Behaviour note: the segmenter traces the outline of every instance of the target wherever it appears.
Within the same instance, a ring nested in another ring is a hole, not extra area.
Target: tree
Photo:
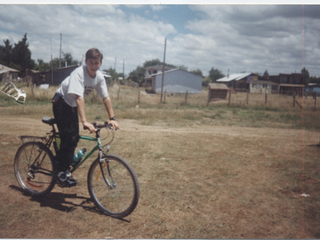
[[[193,74],[203,77],[202,71],[199,69],[191,71],[191,73],[195,73]]]
[[[135,82],[137,82],[139,85],[144,82],[145,73],[145,69],[143,67],[139,66],[136,69],[136,70],[131,71],[129,74],[128,78]]]
[[[66,66],[65,65],[69,66],[74,65],[78,65],[79,63],[79,61],[73,59],[72,55],[70,54],[72,53],[63,53],[63,58],[61,62],[63,63],[62,66]]]
[[[214,69],[213,66],[209,72],[209,78],[211,78],[212,82],[216,82],[216,80],[217,80],[224,77],[225,76],[220,70],[216,69]]]
[[[309,71],[304,67],[301,71],[301,72],[303,75],[304,80],[304,84],[306,85],[310,82],[310,78]]]
[[[22,72],[23,72],[27,69],[33,69],[35,65],[35,61],[31,59],[31,51],[29,50],[29,46],[27,42],[27,33],[25,33],[25,34],[21,41],[20,41],[16,44],[14,46],[12,50],[12,60],[14,64],[19,66],[19,70]]]
[[[42,59],[38,59],[36,63],[35,64],[35,69],[41,72],[45,71],[49,71],[51,68],[49,63],[45,63]]]
[[[0,46],[0,62],[5,65],[7,66],[11,66],[12,64],[12,45],[11,45],[9,40],[8,39],[3,41],[5,45],[6,46]]]

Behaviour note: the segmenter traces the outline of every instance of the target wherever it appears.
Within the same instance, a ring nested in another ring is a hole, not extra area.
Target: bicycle
[[[96,142],[96,145],[82,157],[80,161],[70,170],[71,173],[77,170],[94,152],[98,150],[98,157],[94,160],[89,169],[87,177],[87,185],[89,193],[96,207],[103,213],[109,216],[117,218],[123,218],[131,214],[138,204],[140,193],[140,189],[137,176],[130,164],[124,159],[116,155],[107,153],[102,149],[106,147],[108,153],[110,148],[110,144],[114,139],[114,129],[106,122],[102,124],[93,123],[96,129],[96,137],[80,136],[80,139]],[[54,188],[55,184],[64,187],[59,181],[57,174],[57,165],[56,158],[50,149],[52,145],[55,153],[58,151],[60,142],[59,134],[56,130],[55,123],[55,119],[50,117],[43,117],[42,122],[51,126],[52,130],[44,137],[32,136],[20,136],[23,143],[17,151],[14,161],[14,170],[17,181],[23,190],[30,195],[39,197],[47,195]],[[106,128],[108,132],[112,131],[112,139],[107,143],[102,145],[100,134],[100,129]]]

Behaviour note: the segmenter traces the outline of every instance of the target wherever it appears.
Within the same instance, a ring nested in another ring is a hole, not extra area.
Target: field
[[[195,95],[188,95],[187,102],[184,94],[167,95],[164,103],[160,103],[160,95],[148,95],[141,89],[140,100],[138,88],[113,86],[109,89],[112,99],[115,112],[122,130],[116,132],[116,138],[111,147],[111,153],[118,154],[129,161],[137,173],[141,189],[141,196],[137,207],[131,215],[122,220],[116,219],[100,214],[90,199],[86,184],[86,175],[93,158],[83,165],[74,175],[80,185],[66,190],[56,186],[49,195],[41,199],[33,198],[22,193],[14,175],[13,166],[14,155],[21,142],[18,135],[43,135],[51,129],[40,121],[43,116],[52,116],[50,98],[56,89],[42,90],[36,89],[33,96],[27,88],[27,103],[20,106],[7,97],[0,95],[0,150],[1,154],[0,169],[1,176],[0,195],[0,238],[160,238],[234,238],[238,239],[263,238],[284,238],[288,239],[307,238],[320,238],[320,164],[318,160],[320,152],[319,143],[320,117],[319,110],[314,109],[314,99],[296,98],[303,108],[292,106],[292,96],[269,95],[266,105],[264,95],[250,95],[248,105],[246,101],[247,94],[232,94],[230,107],[227,100],[212,102],[207,106],[207,92]],[[108,118],[96,96],[91,96],[87,101],[86,110],[88,119],[98,122]],[[81,130],[81,135],[87,133]]]

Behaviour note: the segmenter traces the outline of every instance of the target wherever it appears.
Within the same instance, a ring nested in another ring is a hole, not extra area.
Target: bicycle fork
[[[102,176],[105,182],[109,188],[110,189],[112,189],[116,187],[117,186],[115,182],[112,177],[110,170],[109,160],[107,159],[102,150],[99,150],[99,160],[100,170],[102,174]],[[106,178],[105,173],[103,167],[104,169],[105,163],[107,168],[108,174],[112,183]],[[99,173],[98,174],[99,176]]]

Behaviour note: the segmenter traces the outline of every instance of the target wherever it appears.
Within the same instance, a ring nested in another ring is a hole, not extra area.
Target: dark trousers
[[[79,140],[79,125],[77,107],[70,107],[63,99],[59,94],[56,94],[53,99],[53,111],[54,117],[56,121],[60,136],[61,141],[60,148],[57,154],[57,160],[59,163],[58,167],[59,171],[64,171],[68,170],[73,160],[74,152],[76,147]]]

